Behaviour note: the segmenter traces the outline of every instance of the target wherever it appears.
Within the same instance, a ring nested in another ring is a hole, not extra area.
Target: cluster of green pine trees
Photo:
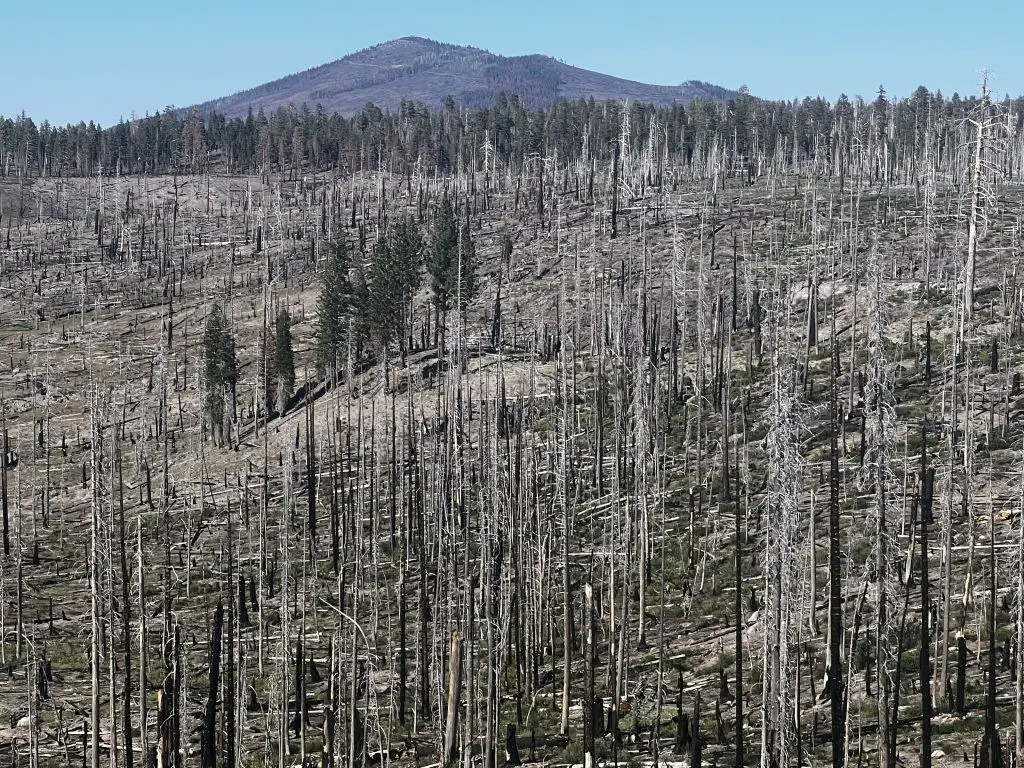
[[[402,356],[409,351],[414,299],[422,284],[424,270],[428,274],[431,302],[435,317],[433,341],[443,355],[449,313],[462,313],[477,294],[476,251],[467,218],[460,221],[452,200],[446,196],[439,203],[426,237],[409,217],[396,219],[371,247],[366,260],[359,259],[342,236],[329,243],[322,275],[315,322],[316,373],[333,383],[346,376],[353,365],[372,357],[384,360],[394,346]],[[235,412],[235,388],[239,378],[234,335],[220,305],[213,307],[207,318],[203,342],[203,401],[207,432],[219,446],[224,444],[228,425]],[[265,401],[268,413],[284,414],[294,390],[296,377],[292,333],[293,320],[286,308],[278,312],[263,352],[266,375]]]

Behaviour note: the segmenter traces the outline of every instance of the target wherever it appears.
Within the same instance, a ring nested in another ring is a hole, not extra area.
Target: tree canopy
[[[284,413],[289,399],[294,389],[295,379],[294,355],[291,330],[292,320],[287,309],[282,308],[276,315],[274,326],[272,355],[268,355],[267,402],[273,402],[278,415]]]
[[[223,444],[226,431],[227,412],[225,408],[225,399],[230,396],[233,407],[236,386],[239,377],[234,338],[220,305],[214,305],[207,318],[203,338],[204,408],[215,442]]]
[[[376,343],[384,347],[398,337],[404,351],[409,311],[416,291],[420,286],[424,246],[423,239],[415,223],[406,216],[393,223],[385,236],[380,237],[374,245],[367,283],[367,305],[365,309],[367,325]]]
[[[328,244],[328,254],[321,281],[321,289],[317,304],[316,327],[316,356],[318,372],[336,379],[342,362],[349,355],[358,356],[362,344],[361,321],[357,311],[360,301],[360,288],[352,279],[353,260],[347,242],[341,236]]]
[[[435,306],[442,316],[454,307],[463,312],[476,295],[477,288],[475,248],[467,220],[460,228],[451,199],[446,195],[439,204],[433,223],[427,264]]]

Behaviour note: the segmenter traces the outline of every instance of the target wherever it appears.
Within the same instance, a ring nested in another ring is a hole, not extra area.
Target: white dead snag
[[[1018,765],[1020,756],[1024,755],[1024,659],[1021,652],[1021,646],[1024,641],[1024,478],[1022,478],[1021,486],[1020,509],[1018,516],[1019,521],[1016,572],[1017,576],[1016,617],[1016,636],[1017,648],[1015,656],[1016,669],[1015,692],[1015,738],[1014,742],[1018,757]]]
[[[881,768],[888,768],[894,761],[890,743],[892,682],[896,662],[893,651],[897,644],[896,629],[891,610],[895,604],[897,589],[894,564],[897,531],[889,507],[894,485],[890,460],[894,450],[893,371],[886,355],[885,326],[882,274],[876,246],[870,252],[867,268],[872,285],[872,322],[869,327],[868,350],[872,364],[871,373],[865,389],[865,422],[868,450],[865,460],[863,483],[874,490],[875,533],[876,661],[876,695],[878,699],[878,748]]]
[[[583,704],[584,736],[584,768],[594,768],[596,763],[595,756],[595,731],[594,708],[595,704],[594,677],[594,644],[595,640],[594,631],[594,604],[592,584],[588,582],[584,585],[586,637],[585,656],[586,681],[585,696]]]
[[[971,197],[971,207],[969,219],[967,264],[965,272],[962,321],[965,329],[971,318],[973,306],[978,234],[978,223],[982,213],[982,175],[986,138],[986,113],[988,105],[987,72],[983,76],[978,119],[974,122],[977,131],[975,141],[970,191]]]
[[[102,463],[102,425],[99,410],[99,400],[94,391],[92,399],[91,416],[91,456],[92,472],[91,503],[91,533],[89,561],[91,612],[90,668],[91,678],[91,714],[90,727],[91,731],[90,764],[92,768],[99,768],[100,762],[100,678],[99,674],[101,621],[100,616],[98,530],[100,518]]]
[[[140,512],[137,517],[137,544],[139,611],[138,629],[139,641],[139,729],[141,752],[144,760],[148,760],[149,746],[147,722],[147,676],[148,646],[146,636],[146,592],[142,529],[142,517]]]
[[[776,285],[777,302],[773,314],[772,394],[768,407],[768,422],[771,426],[765,439],[765,448],[768,465],[768,493],[766,506],[766,545],[762,565],[764,577],[764,609],[759,612],[763,643],[763,690],[764,712],[761,737],[761,765],[789,765],[797,745],[794,716],[797,693],[794,682],[796,677],[790,652],[795,643],[801,621],[797,589],[801,581],[800,502],[804,461],[799,448],[800,416],[795,394],[794,361],[797,356],[784,332],[789,323],[788,310],[780,300],[791,283],[779,280]]]

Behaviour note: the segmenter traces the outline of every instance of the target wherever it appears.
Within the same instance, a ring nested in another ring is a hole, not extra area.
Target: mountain
[[[419,101],[431,107],[440,106],[450,94],[459,104],[470,107],[489,106],[500,92],[516,93],[528,106],[535,108],[551,105],[561,99],[629,100],[664,105],[690,102],[696,98],[727,100],[736,92],[710,84],[691,80],[676,86],[650,85],[574,67],[547,56],[537,55],[506,57],[476,48],[446,44],[418,37],[405,37],[368,48],[336,61],[197,106],[201,111],[243,117],[249,109],[271,111],[283,106],[321,105],[328,111],[352,117],[369,102],[394,111],[403,100]]]

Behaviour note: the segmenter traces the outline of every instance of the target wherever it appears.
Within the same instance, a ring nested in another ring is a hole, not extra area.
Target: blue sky
[[[746,84],[753,95],[771,98],[873,96],[881,83],[892,96],[907,95],[922,84],[947,94],[976,92],[982,68],[989,68],[995,95],[1024,93],[1024,2],[1005,0],[972,3],[917,0],[858,0],[854,3],[798,0],[703,2],[660,0],[463,2],[387,0],[348,2],[317,0],[171,0],[92,0],[5,0],[0,6],[0,114],[11,116],[24,110],[32,119],[61,123],[92,119],[106,125],[170,105],[183,106],[221,96],[327,62],[373,44],[406,35],[418,35],[452,43],[473,45],[506,55],[545,53],[574,65],[660,85],[698,79],[733,88]]]

